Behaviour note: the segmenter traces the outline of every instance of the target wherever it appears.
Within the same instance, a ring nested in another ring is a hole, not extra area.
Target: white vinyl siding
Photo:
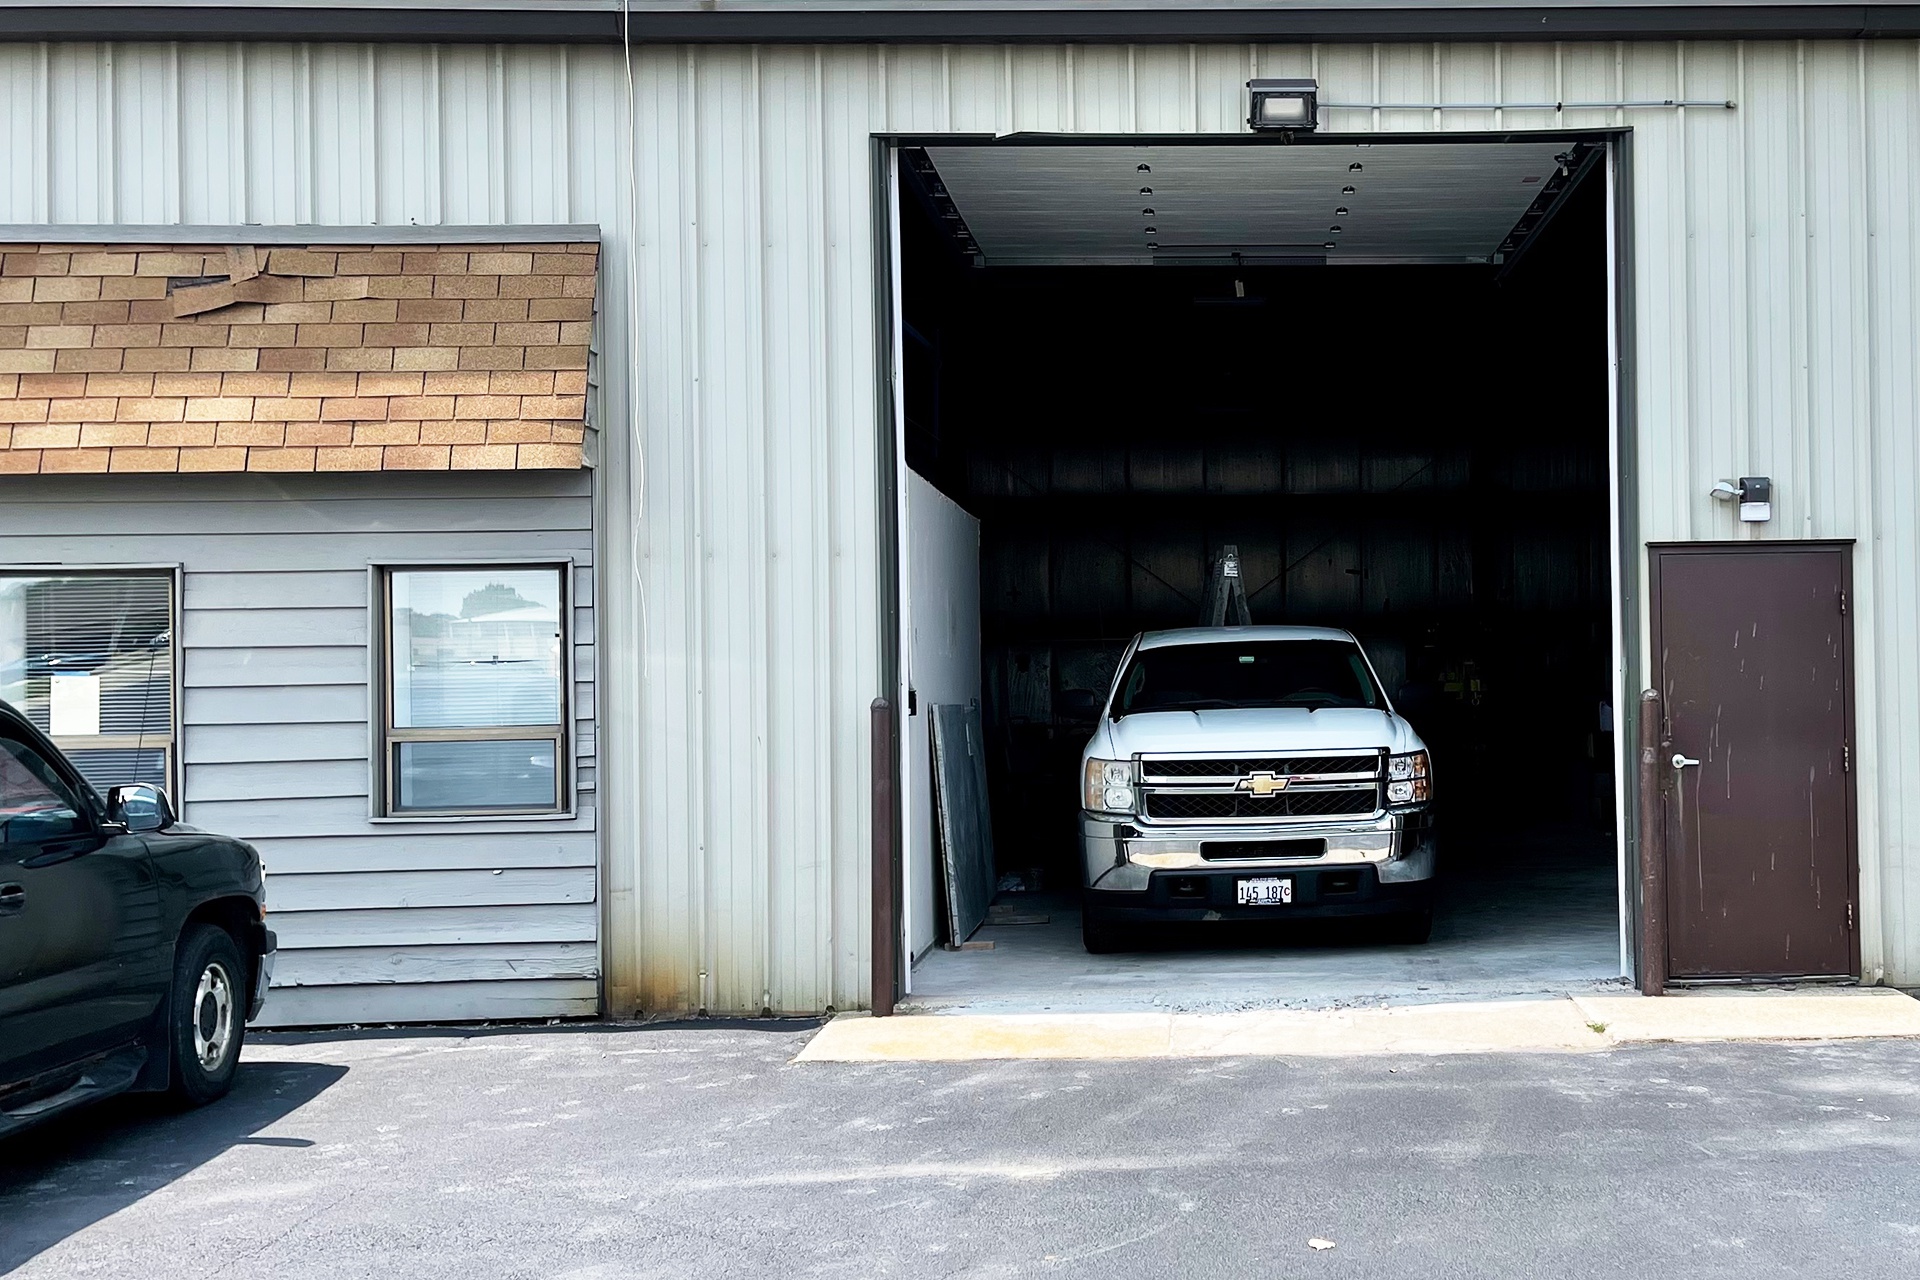
[[[282,950],[263,1025],[592,1015],[599,1007],[590,473],[542,473],[329,477],[37,477],[6,492],[0,566],[56,562],[72,567],[157,561],[181,564],[181,783],[176,798],[185,822],[255,843],[267,864],[270,917]],[[463,818],[389,824],[374,821],[371,647],[380,625],[370,590],[370,565],[422,557],[518,559],[533,541],[574,562],[570,738],[579,799],[574,818]]]

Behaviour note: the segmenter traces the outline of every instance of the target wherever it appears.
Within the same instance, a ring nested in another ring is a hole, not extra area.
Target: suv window
[[[0,845],[27,845],[82,834],[89,828],[78,800],[47,761],[25,742],[0,737]]]
[[[1121,715],[1154,711],[1289,707],[1308,709],[1344,707],[1378,708],[1384,705],[1359,648],[1351,641],[1302,639],[1174,645],[1138,650],[1121,683],[1117,709]]]

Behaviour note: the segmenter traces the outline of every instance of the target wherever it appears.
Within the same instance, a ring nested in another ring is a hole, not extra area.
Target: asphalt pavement
[[[1350,1277],[1912,1277],[1920,1274],[1920,1058],[1913,1041],[1629,1047],[1588,1053],[1176,1060],[792,1064],[807,1027],[711,1024],[256,1037],[230,1099],[190,1114],[127,1099],[0,1146],[0,1270],[35,1278],[582,1277],[885,1276]]]

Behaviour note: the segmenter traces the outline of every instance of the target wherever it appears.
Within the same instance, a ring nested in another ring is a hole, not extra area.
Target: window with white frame
[[[174,635],[174,573],[170,570],[0,570],[0,699],[12,704],[51,737],[98,790],[129,783],[173,785],[176,670]]]
[[[497,566],[389,567],[382,571],[385,618],[383,768],[386,816],[538,814],[568,809],[566,566],[507,564]]]

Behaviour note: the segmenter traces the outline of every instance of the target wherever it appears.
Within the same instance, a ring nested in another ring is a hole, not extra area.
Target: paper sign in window
[[[55,674],[50,681],[49,717],[50,733],[55,737],[99,735],[101,720],[101,681],[97,674]]]

